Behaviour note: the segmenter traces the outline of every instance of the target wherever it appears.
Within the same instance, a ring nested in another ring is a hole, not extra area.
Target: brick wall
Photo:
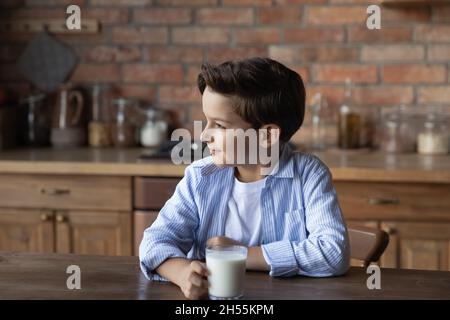
[[[200,96],[194,84],[202,61],[216,62],[256,55],[273,57],[299,72],[307,85],[308,97],[317,92],[323,92],[335,108],[343,99],[345,78],[350,77],[356,83],[355,98],[358,102],[376,107],[403,104],[413,106],[450,105],[449,63],[450,59],[450,6],[429,8],[425,7],[396,9],[382,8],[382,30],[371,30],[365,27],[367,4],[379,4],[379,0],[110,0],[29,0],[25,1],[1,0],[1,17],[19,18],[64,17],[66,4],[81,5],[82,17],[98,18],[102,25],[101,33],[93,35],[66,35],[58,37],[75,49],[81,62],[70,80],[84,84],[96,81],[113,84],[123,95],[137,97],[144,101],[173,111],[181,123],[190,128],[192,120],[202,119]],[[13,63],[31,36],[1,34],[0,39],[0,80],[2,85],[21,91],[28,91],[28,86],[16,71]]]

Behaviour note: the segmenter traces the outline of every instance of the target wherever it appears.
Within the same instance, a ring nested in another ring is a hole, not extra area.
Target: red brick
[[[11,16],[10,15],[11,20],[18,19],[18,18],[23,19],[32,18],[30,19],[57,18],[66,17],[66,7],[54,8],[25,8],[21,7],[21,8],[14,10],[10,12]]]
[[[138,99],[143,102],[150,103],[150,102],[154,102],[156,99],[156,90],[154,87],[147,85],[121,85],[117,87],[117,89],[120,95],[124,97],[130,97]]]
[[[377,83],[377,70],[376,66],[368,65],[351,65],[329,64],[323,64],[321,65],[315,65],[313,68],[314,80],[319,82],[338,83],[345,83],[346,78],[350,78],[354,83]]]
[[[102,25],[115,24],[124,24],[128,22],[128,11],[127,9],[93,8],[88,9],[82,9],[82,17],[89,18],[97,19]]]
[[[443,86],[427,87],[419,88],[418,91],[418,102],[421,103],[443,103],[447,104],[450,103],[450,85],[447,85]]]
[[[450,59],[450,44],[444,44],[440,45],[432,45],[428,46],[428,57],[429,61],[449,61]]]
[[[385,65],[383,68],[383,80],[385,83],[398,84],[406,83],[406,84],[429,83],[442,83],[447,81],[447,70],[446,66],[442,64],[424,65],[408,65],[403,64],[399,65]]]
[[[119,68],[117,64],[81,64],[77,66],[77,67],[71,77],[71,81],[78,82],[116,82],[120,80]]]
[[[187,70],[185,78],[185,83],[190,84],[196,85],[197,83],[197,79],[198,75],[200,72],[201,66],[199,65],[194,65],[196,66],[190,65],[187,68]]]
[[[216,5],[218,2],[218,0],[156,0],[158,5],[173,6],[179,6],[177,5],[184,6],[197,6]]]
[[[271,57],[284,61],[293,62],[314,62],[318,61],[323,62],[348,62],[357,61],[359,58],[359,49],[351,47],[294,47],[270,46],[269,53]]]
[[[183,68],[179,65],[167,65],[159,64],[155,65],[141,64],[127,64],[122,66],[123,78],[124,82],[134,82],[138,83],[140,82],[149,83],[179,83],[183,81]]]
[[[249,8],[202,8],[197,11],[197,23],[205,25],[205,24],[212,25],[249,25],[253,23],[253,9]]]
[[[206,118],[203,112],[202,107],[201,105],[196,105],[191,108],[190,109],[190,120],[193,121],[197,120],[198,121],[205,121],[206,119]]]
[[[284,34],[285,41],[291,43],[295,43],[297,42],[302,43],[337,42],[342,42],[344,39],[344,30],[341,28],[310,28],[291,28],[285,29]]]
[[[208,62],[213,63],[219,63],[230,60],[236,60],[241,59],[258,56],[267,56],[267,51],[266,47],[259,46],[255,47],[252,46],[248,47],[240,47],[234,48],[224,47],[220,47],[214,46],[216,47],[209,47],[207,50],[207,58]]]
[[[300,7],[291,7],[287,8],[283,7],[272,7],[268,8],[260,8],[258,17],[259,17],[258,21],[263,24],[297,24],[301,22],[301,16],[302,12]]]
[[[152,0],[90,0],[91,5],[94,6],[106,6],[110,7],[115,6],[127,7],[136,6],[141,6],[150,5],[152,4]]]
[[[224,28],[210,27],[206,28],[202,27],[177,27],[172,29],[172,42],[179,44],[223,44],[228,43],[229,39],[229,30]]]
[[[384,26],[379,30],[370,30],[365,27],[350,27],[348,37],[349,35],[349,42],[357,42],[380,43],[385,43],[392,42],[396,43],[401,42],[410,42],[412,39],[412,29],[408,27],[402,27]]]
[[[128,62],[137,61],[141,59],[141,52],[139,48],[130,46],[126,47],[95,46],[95,47],[89,48],[85,55],[85,60],[93,62]]]
[[[266,27],[254,27],[256,28],[240,29],[235,30],[235,37],[236,43],[241,44],[270,44],[279,43],[281,40],[280,35],[280,31],[278,28]]]
[[[327,25],[343,25],[354,24],[365,25],[367,17],[366,6],[344,6],[340,7],[324,6],[314,6],[308,7],[307,14],[307,24],[324,26]]]
[[[330,86],[318,85],[308,85],[306,88],[306,94],[308,103],[316,93],[320,93],[326,98],[328,103],[331,108],[336,108],[343,103],[344,99],[344,93],[345,91],[343,86]]]
[[[25,4],[27,7],[34,6],[63,6],[74,5],[83,6],[86,2],[86,0],[26,0]],[[21,1],[24,2],[23,0]]]
[[[271,6],[272,2],[272,0],[223,0],[223,5],[226,6]]]
[[[201,95],[198,88],[194,85],[186,86],[159,86],[159,98],[162,103],[190,103],[188,102],[195,103],[201,103]]]
[[[156,47],[154,46],[146,48],[146,53],[147,59],[151,62],[184,62],[188,63],[193,62],[199,62],[203,61],[203,49],[198,47],[170,47],[168,46]]]
[[[162,24],[166,25],[179,24],[187,24],[191,23],[192,19],[192,13],[190,9],[172,8],[154,8],[150,9],[135,9],[133,15],[133,21],[142,24]]]
[[[413,88],[404,86],[390,86],[386,87],[355,87],[353,91],[353,97],[355,102],[362,105],[386,106],[387,105],[410,104],[413,102]]]
[[[383,23],[414,23],[414,22],[418,23],[422,23],[429,22],[431,16],[429,7],[417,8],[403,8],[400,10],[397,8],[389,8],[383,7],[381,11],[382,11],[381,16],[381,25],[383,29]]]
[[[374,4],[381,4],[382,0],[343,0],[330,0],[328,1],[332,4],[359,4],[363,5]]]
[[[112,39],[114,43],[140,44],[165,44],[168,40],[168,32],[167,28],[161,27],[117,27],[112,30]]]
[[[450,25],[444,24],[438,25],[420,25],[416,27],[416,41],[431,42],[450,42]]]
[[[450,7],[446,6],[438,7],[437,6],[433,8],[433,14],[432,12],[433,17],[433,21],[438,22],[450,22]]]
[[[323,4],[327,3],[328,0],[275,0],[275,4],[280,5],[287,5],[304,4]]]
[[[414,61],[423,60],[425,56],[425,51],[423,45],[368,45],[362,47],[361,56],[362,61],[372,62],[375,61]]]

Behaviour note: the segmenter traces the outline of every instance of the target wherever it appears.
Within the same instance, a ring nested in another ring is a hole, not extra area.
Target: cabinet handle
[[[396,205],[400,203],[399,199],[380,198],[379,198],[371,198],[367,200],[370,205]]]
[[[56,220],[58,223],[62,223],[66,221],[66,217],[63,215],[59,214],[56,216]]]
[[[41,188],[41,194],[56,195],[66,195],[70,194],[70,189],[51,188],[50,189]]]
[[[43,212],[40,216],[41,221],[44,222],[49,221],[51,217],[49,214],[44,213]]]

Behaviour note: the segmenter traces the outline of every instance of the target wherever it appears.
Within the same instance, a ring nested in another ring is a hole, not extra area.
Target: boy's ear
[[[259,130],[259,142],[260,146],[264,148],[268,148],[275,145],[275,144],[279,143],[280,133],[281,130],[279,126],[275,124],[267,124],[262,126]]]

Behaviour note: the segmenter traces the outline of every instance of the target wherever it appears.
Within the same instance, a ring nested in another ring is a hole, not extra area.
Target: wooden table
[[[178,287],[170,283],[149,282],[140,271],[137,257],[119,257],[53,254],[40,254],[9,252],[0,252],[0,299],[147,299],[151,300],[164,299],[184,299]],[[365,284],[369,276],[363,268],[352,267],[346,276],[331,278],[308,278],[304,277],[284,278],[272,278],[265,273],[248,272],[246,276],[245,299],[253,300],[258,299],[380,299],[450,299],[450,272],[388,269],[381,269],[381,290],[369,290]],[[69,265],[78,265],[81,270],[81,289],[68,290],[66,283],[67,279],[70,275],[65,272]]]

